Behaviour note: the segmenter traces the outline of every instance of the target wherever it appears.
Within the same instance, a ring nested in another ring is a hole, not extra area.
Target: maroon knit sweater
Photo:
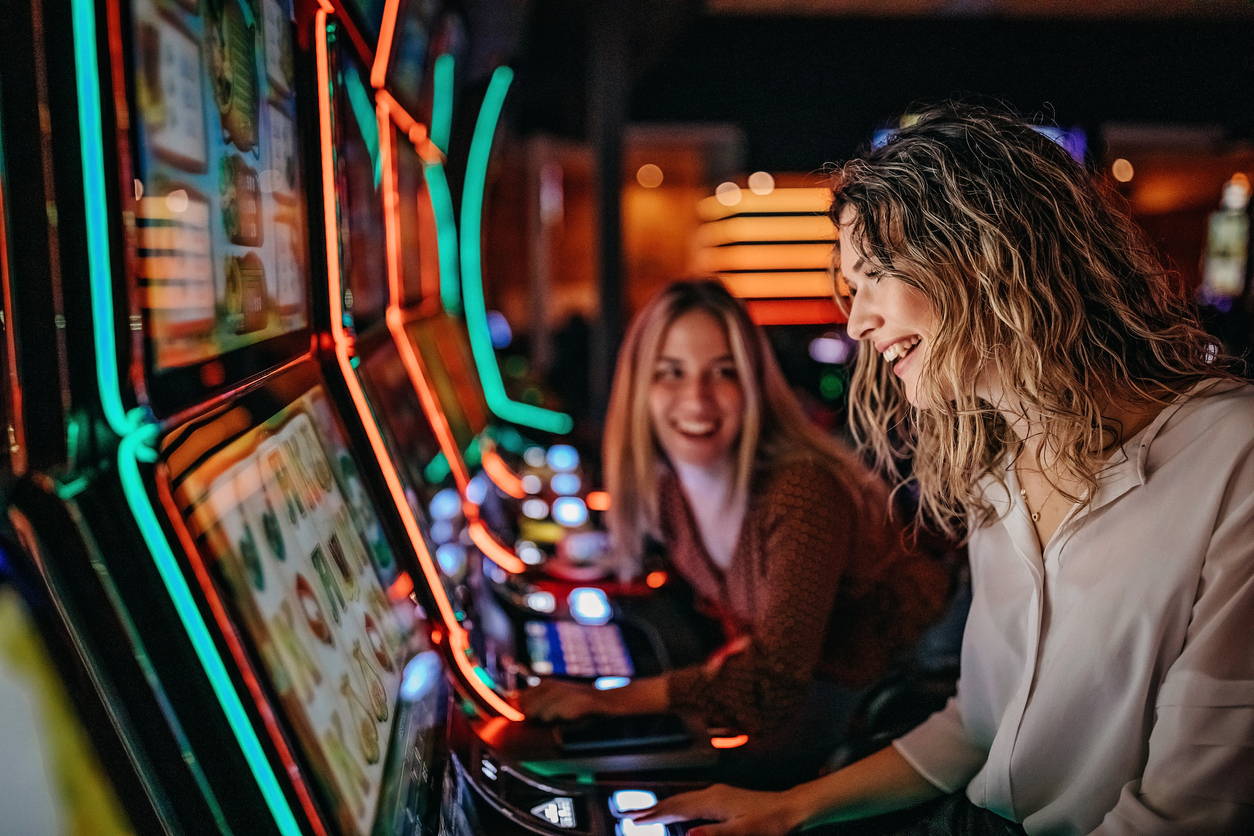
[[[694,588],[702,604],[735,633],[748,639],[748,647],[717,662],[670,672],[668,690],[672,707],[699,712],[711,726],[729,726],[747,732],[770,730],[786,722],[800,708],[813,677],[855,687],[866,686],[884,674],[892,659],[916,640],[923,628],[939,615],[949,591],[948,575],[939,560],[904,547],[900,527],[886,522],[887,489],[877,481],[867,480],[860,514],[848,489],[822,464],[801,459],[755,477],[730,567],[724,572],[710,559],[677,476],[669,472],[661,479],[659,512],[671,562]]]

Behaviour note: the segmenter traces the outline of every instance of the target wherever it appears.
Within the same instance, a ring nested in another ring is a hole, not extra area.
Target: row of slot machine
[[[0,833],[409,834],[666,832],[632,824],[629,813],[668,793],[709,783],[739,738],[678,715],[547,727],[526,721],[510,698],[543,675],[564,675],[608,686],[702,659],[720,637],[693,616],[690,595],[661,570],[633,582],[604,577],[591,561],[605,546],[594,519],[606,500],[584,485],[576,451],[552,435],[554,414],[518,403],[513,425],[492,412],[501,384],[483,340],[477,216],[505,70],[492,77],[464,160],[449,151],[457,57],[468,36],[456,9],[428,0],[36,0],[5,5],[0,93],[5,412],[7,429],[0,553]],[[449,175],[462,178],[462,238],[457,237]]]

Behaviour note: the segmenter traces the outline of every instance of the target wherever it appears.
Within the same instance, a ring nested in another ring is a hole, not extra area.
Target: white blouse
[[[1169,407],[1111,458],[1090,506],[1067,517],[1041,553],[1011,468],[1006,487],[989,478],[984,487],[1001,518],[971,535],[973,600],[964,637],[958,695],[942,710],[893,745],[929,781],[949,793],[965,787],[972,802],[1022,823],[1029,834],[1254,834],[1254,386],[1219,383],[1204,396],[1195,396]]]

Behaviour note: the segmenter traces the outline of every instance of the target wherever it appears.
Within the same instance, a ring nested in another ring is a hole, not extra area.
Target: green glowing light
[[[474,129],[467,165],[461,208],[461,239],[462,289],[466,320],[473,354],[489,409],[503,420],[544,431],[563,434],[571,430],[573,423],[569,415],[511,400],[506,393],[488,328],[482,281],[481,246],[482,209],[492,143],[501,110],[514,73],[507,67],[499,67],[493,74]]]
[[[451,471],[449,463],[443,452],[439,452],[424,469],[424,475],[428,484],[437,485],[441,484]]]
[[[124,436],[133,428],[135,416],[128,416],[122,401],[116,357],[109,248],[110,215],[106,199],[100,95],[94,4],[89,0],[72,0],[75,66],[86,220],[87,251],[93,319],[96,325],[93,329],[99,392],[103,411],[110,428],[119,436]]]
[[[830,373],[822,376],[820,380],[820,394],[827,400],[836,400],[843,394],[845,385],[843,378],[839,374]]]
[[[441,55],[436,59],[433,70],[433,94],[430,133],[431,140],[443,154],[448,154],[453,112],[455,58],[447,53]]]
[[[155,461],[156,451],[152,446],[157,438],[158,426],[152,424],[140,427],[122,439],[118,452],[119,475],[125,495],[164,584],[223,710],[278,827],[285,836],[300,836],[300,829],[240,699],[232,684],[227,670],[162,530],[140,473],[139,461]]]
[[[462,311],[458,256],[458,236],[453,203],[446,176],[442,164],[436,163],[427,166],[425,170],[437,231],[437,246],[440,274],[440,295],[443,308],[451,315],[460,316]]]
[[[379,189],[382,173],[379,146],[378,125],[374,108],[370,96],[355,69],[349,65],[344,71],[343,76],[351,111],[371,158],[375,177],[375,188]]]

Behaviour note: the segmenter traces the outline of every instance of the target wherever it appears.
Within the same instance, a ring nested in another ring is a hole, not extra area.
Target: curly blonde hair
[[[1122,209],[1114,195],[1054,142],[1011,114],[952,103],[928,110],[884,144],[837,169],[830,217],[836,222],[851,208],[849,225],[842,230],[875,267],[922,292],[933,308],[937,333],[919,377],[919,410],[907,404],[900,381],[874,350],[860,350],[851,387],[850,416],[854,435],[881,471],[901,483],[900,462],[908,459],[919,491],[919,515],[954,536],[965,517],[975,525],[988,524],[996,514],[979,493],[978,482],[990,473],[1005,485],[1003,462],[1024,449],[999,406],[980,398],[974,385],[982,370],[991,370],[1001,383],[1006,402],[1042,427],[1041,447],[1061,469],[1081,481],[1080,497],[1060,491],[1074,502],[1092,494],[1113,447],[1125,440],[1120,425],[1108,415],[1122,405],[1150,409],[1182,395],[1207,378],[1235,377],[1221,348],[1202,328],[1176,277],[1163,267],[1151,245]]]
[[[780,370],[765,333],[753,323],[744,307],[716,280],[693,280],[673,282],[654,297],[634,318],[619,353],[609,405],[603,447],[604,481],[613,501],[606,517],[620,571],[628,574],[638,567],[647,538],[661,539],[658,500],[659,468],[667,459],[656,440],[649,408],[649,391],[654,378],[655,364],[673,322],[688,313],[701,310],[713,316],[724,328],[744,393],[745,411],[740,435],[735,448],[734,489],[743,495],[749,491],[754,474],[806,458],[824,464],[857,501],[868,489],[873,476],[848,447],[826,436],[808,420]],[[854,516],[886,517],[887,509],[857,507],[844,510]]]

